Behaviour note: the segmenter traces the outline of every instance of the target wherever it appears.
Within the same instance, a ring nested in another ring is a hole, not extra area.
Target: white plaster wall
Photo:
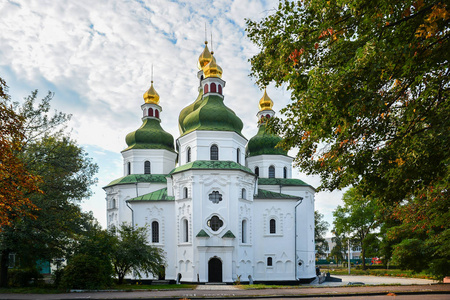
[[[295,249],[294,238],[295,234],[294,207],[297,200],[265,200],[255,199],[254,204],[254,225],[253,229],[254,233],[254,263],[255,267],[254,274],[254,280],[264,280],[268,281],[285,280],[295,280],[295,270],[294,265],[295,261]],[[276,234],[270,234],[269,227],[269,222],[273,217],[276,221]],[[267,257],[272,257],[272,266],[267,265]]]
[[[288,156],[278,155],[257,155],[259,156],[254,156],[246,158],[246,163],[247,167],[251,169],[254,173],[255,167],[259,167],[259,177],[266,178],[270,177],[268,171],[269,167],[273,165],[275,168],[275,178],[283,178],[284,172],[284,167],[288,168],[287,169],[287,178],[292,178],[292,164],[293,158]]]
[[[315,191],[312,187],[306,186],[285,186],[280,188],[278,185],[260,185],[259,188],[262,189],[285,194],[302,197],[303,198],[302,203],[298,205],[297,210],[297,261],[296,265],[298,278],[305,279],[315,277],[315,254],[314,231],[314,197]],[[303,262],[301,266],[297,265],[299,261]]]
[[[175,259],[176,253],[176,242],[173,234],[176,230],[174,221],[175,215],[174,211],[175,201],[143,201],[141,202],[134,202],[130,203],[134,211],[136,225],[140,227],[148,226],[149,229],[148,234],[148,244],[163,249],[166,260],[165,275],[166,280],[176,280],[176,263]],[[151,223],[156,220],[159,224],[159,243],[152,243],[152,232]],[[149,276],[148,278],[152,279],[157,277]]]
[[[245,165],[245,146],[248,140],[234,132],[222,131],[206,131],[198,130],[181,137],[177,141],[179,144],[179,152],[180,156],[179,161],[179,165],[183,165],[187,163],[187,158],[186,151],[189,146],[191,149],[191,161],[200,160],[210,160],[210,147],[215,143],[219,149],[219,160],[226,161],[226,160],[237,162],[237,149],[240,148],[240,164]]]
[[[137,184],[129,184],[117,185],[110,187],[105,188],[106,196],[107,218],[107,225],[109,228],[113,226],[118,227],[121,223],[126,222],[130,224],[132,223],[132,213],[130,209],[126,204],[126,201],[135,197],[161,189],[167,186],[163,183],[139,183]],[[108,209],[108,201],[111,201],[112,199],[116,199],[116,208],[112,209]]]
[[[145,161],[150,161],[151,167],[151,174],[167,174],[175,168],[175,162],[177,155],[176,153],[167,150],[161,149],[133,149],[122,152],[123,160],[123,172],[124,176],[128,175],[128,169],[127,165],[129,161],[131,164],[131,174],[144,174],[144,165]]]
[[[173,175],[174,189],[177,211],[176,218],[182,227],[181,220],[186,217],[190,222],[190,242],[186,243],[182,242],[178,244],[177,256],[183,281],[197,281],[197,277],[202,282],[208,282],[208,260],[215,256],[223,261],[223,281],[232,283],[236,278],[236,272],[232,267],[240,260],[237,256],[240,252],[238,251],[241,225],[240,211],[242,188],[246,189],[249,200],[245,201],[251,206],[252,188],[255,180],[254,176],[245,172],[233,170],[191,170]],[[218,216],[223,222],[223,226],[214,232],[206,223],[214,215]],[[222,196],[222,201],[215,203],[209,200],[209,195],[214,191],[218,191]],[[210,238],[201,238],[195,237],[202,229],[209,234]],[[229,230],[234,234],[237,238],[221,238]],[[184,198],[183,191],[186,186],[189,191],[189,198]]]

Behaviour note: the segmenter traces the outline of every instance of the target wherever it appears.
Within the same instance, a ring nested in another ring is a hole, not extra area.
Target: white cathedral
[[[152,85],[144,95],[142,126],[126,136],[127,148],[122,151],[124,176],[109,183],[104,189],[106,193],[108,226],[117,226],[123,222],[149,227],[148,243],[164,250],[166,262],[164,275],[160,279],[199,283],[216,282],[231,283],[239,279],[243,282],[308,282],[315,278],[314,209],[315,189],[301,180],[292,178],[292,158],[282,149],[275,146],[282,138],[266,131],[266,121],[274,116],[273,103],[265,91],[259,102],[258,133],[248,141],[242,134],[243,122],[224,102],[225,81],[221,79],[223,71],[206,44],[198,62],[199,93],[196,100],[181,110],[178,121],[180,132],[175,149],[173,136],[162,129],[160,123],[162,108],[159,104],[159,96]]]

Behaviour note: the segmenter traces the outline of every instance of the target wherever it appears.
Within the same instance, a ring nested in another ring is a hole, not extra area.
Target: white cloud
[[[279,1],[273,0],[265,2],[253,0],[237,1],[228,0],[216,1],[197,0],[193,1],[137,1],[127,0],[94,1],[88,0],[62,1],[23,0],[16,3],[11,1],[1,2],[0,70],[8,70],[19,84],[18,89],[23,90],[19,83],[25,81],[24,85],[57,92],[53,104],[56,109],[72,114],[73,135],[80,144],[93,146],[107,153],[119,153],[125,146],[125,135],[140,126],[142,95],[149,88],[153,63],[155,87],[161,97],[163,128],[177,138],[179,134],[177,122],[179,111],[197,97],[197,59],[203,48],[206,22],[208,34],[213,33],[213,45],[218,63],[224,70],[223,79],[228,82],[224,90],[225,102],[245,123],[243,133],[249,140],[256,132],[256,114],[262,93],[249,76],[250,68],[248,60],[258,50],[245,35],[245,18],[257,20],[269,14]],[[333,194],[318,194],[316,207],[323,210],[327,217],[340,196]],[[268,86],[269,95],[274,101],[276,111],[289,103],[289,92]],[[100,189],[91,201],[100,202],[105,198]],[[100,161],[101,170],[108,168],[106,159]],[[105,215],[104,207],[94,213],[98,217]],[[305,182],[311,180],[301,175]],[[102,172],[101,176],[110,176]]]

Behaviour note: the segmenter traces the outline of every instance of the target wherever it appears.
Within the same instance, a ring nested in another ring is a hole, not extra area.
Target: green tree
[[[20,156],[20,152],[23,147],[25,137],[24,122],[23,118],[17,114],[8,102],[10,97],[7,93],[8,88],[4,80],[0,77],[0,233],[4,230],[5,226],[10,226],[13,221],[17,218],[26,217],[34,217],[34,211],[37,209],[26,195],[32,192],[40,192],[37,186],[39,181],[39,177],[33,175],[26,169]]]
[[[299,151],[295,159],[298,165],[310,174],[319,174],[323,180],[320,189],[332,190],[352,185],[360,188],[363,194],[379,200],[379,207],[393,207],[392,216],[403,224],[402,229],[418,234],[427,233],[426,237],[433,251],[429,261],[450,261],[446,252],[450,247],[449,207],[450,203],[450,146],[449,57],[450,53],[449,6],[445,1],[421,0],[394,1],[382,0],[371,1],[365,0],[341,1],[313,0],[309,1],[281,1],[277,9],[259,22],[247,21],[247,30],[251,39],[261,50],[251,59],[253,75],[262,87],[274,81],[277,86],[285,85],[291,93],[293,101],[282,111],[285,117],[272,125],[284,136],[281,146],[286,148],[297,147]]]
[[[82,212],[77,202],[91,195],[90,186],[97,180],[93,177],[97,170],[97,165],[93,163],[82,148],[64,134],[65,125],[70,116],[60,113],[49,116],[51,92],[40,102],[36,103],[37,92],[35,91],[20,104],[16,103],[13,106],[17,114],[22,118],[24,126],[24,143],[18,155],[24,163],[24,167],[29,173],[40,177],[41,181],[38,186],[43,193],[37,193],[33,192],[26,195],[38,209],[34,214],[34,218],[16,218],[9,227],[5,227],[0,236],[0,248],[3,258],[7,258],[9,253],[13,252],[19,255],[22,267],[35,267],[36,261],[40,259],[47,260],[64,257],[72,239],[83,232],[86,225],[93,217]],[[1,285],[7,285],[7,259],[2,259],[0,268],[2,272]]]
[[[377,208],[375,202],[362,196],[356,188],[352,188],[343,194],[343,198],[344,206],[338,206],[333,213],[334,219],[333,223],[335,232],[340,235],[343,234],[352,239],[353,244],[361,247],[361,253],[363,268],[365,270],[365,260],[369,235],[374,229],[378,227],[378,223],[375,216]]]
[[[143,272],[147,277],[149,274],[158,275],[161,271],[165,263],[162,249],[151,246],[147,244],[148,228],[144,227],[133,227],[132,225],[122,224],[117,231],[117,240],[113,249],[112,260],[115,271],[118,277],[118,283],[122,284],[124,277],[132,270],[139,278]]]
[[[326,232],[327,232],[329,227],[329,223],[322,219],[325,216],[318,211],[314,211],[315,221],[315,242],[316,258],[319,258],[320,256],[324,256],[329,248],[328,242],[326,241],[325,236]]]
[[[330,252],[330,257],[335,260],[338,266],[339,266],[339,262],[343,262],[346,255],[346,240],[344,236],[345,235],[340,235],[335,232],[337,231],[333,231],[334,236],[332,237],[332,241],[334,245]]]
[[[95,289],[106,288],[112,286],[113,282],[114,271],[111,262],[113,250],[117,241],[115,236],[110,231],[104,230],[93,220],[86,228],[86,232],[76,238],[71,248],[72,252],[68,259],[67,265],[62,271],[62,275],[60,287],[68,289]]]

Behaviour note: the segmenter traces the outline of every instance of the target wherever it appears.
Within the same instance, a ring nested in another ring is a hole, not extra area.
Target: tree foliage
[[[426,238],[432,251],[425,267],[437,266],[442,261],[449,261],[450,235],[449,231],[450,141],[449,63],[450,49],[450,9],[447,2],[439,0],[373,1],[362,0],[342,1],[309,0],[305,1],[280,1],[278,8],[260,22],[248,20],[249,38],[260,48],[260,52],[251,59],[253,75],[262,87],[273,81],[279,86],[284,84],[291,93],[293,101],[282,111],[285,117],[272,124],[283,136],[282,146],[286,148],[297,147],[299,150],[294,162],[309,174],[319,174],[323,180],[320,189],[332,190],[357,185],[364,195],[376,199],[381,210],[390,211],[394,219],[400,222],[388,235],[398,240],[399,236],[415,235]],[[391,251],[392,246],[384,249]]]
[[[328,230],[329,226],[329,223],[322,219],[325,216],[318,211],[314,211],[315,223],[315,242],[316,258],[320,257],[325,255],[327,250],[328,250],[329,245],[325,238],[325,235]]]
[[[343,198],[344,206],[338,206],[333,213],[334,219],[333,223],[334,225],[334,230],[338,235],[343,234],[352,239],[353,244],[361,247],[361,257],[364,270],[365,268],[365,261],[366,253],[369,242],[368,237],[373,241],[373,237],[369,235],[374,229],[378,227],[378,223],[376,217],[376,212],[377,208],[375,202],[362,196],[356,188],[352,188],[343,194]]]
[[[31,218],[35,217],[34,213],[38,209],[27,196],[29,193],[40,192],[38,185],[40,178],[34,175],[27,170],[20,155],[25,139],[24,121],[22,117],[16,113],[8,102],[9,98],[6,84],[2,78],[0,78],[0,233],[4,230],[5,226],[10,226],[15,219],[27,217]]]
[[[260,52],[251,59],[252,73],[263,87],[273,80],[277,85],[285,84],[292,93],[292,102],[283,111],[286,118],[280,121],[278,128],[284,136],[282,147],[299,147],[295,162],[309,173],[322,175],[322,189],[333,189],[359,184],[366,194],[375,193],[377,197],[386,201],[399,201],[424,194],[429,201],[440,195],[448,197],[449,150],[450,106],[448,99],[449,93],[449,7],[442,1],[389,1],[385,0],[371,1],[360,0],[344,1],[311,0],[298,2],[282,1],[276,11],[259,22],[248,21],[247,30],[252,41],[260,47]]]
[[[136,275],[140,277],[142,273],[148,276],[152,274],[156,276],[160,273],[165,263],[162,249],[151,246],[147,244],[147,240],[148,228],[144,227],[136,227],[123,223],[117,231],[117,239],[114,245],[112,257],[113,266],[118,277],[118,283],[122,284],[124,278],[129,272],[133,271]]]
[[[67,266],[63,269],[60,287],[68,289],[95,289],[106,288],[112,286],[114,271],[111,262],[113,249],[116,241],[115,236],[106,230],[103,230],[96,222],[92,221],[87,228],[86,232],[76,239],[72,249],[73,253],[69,256]]]
[[[41,179],[37,186],[42,193],[30,191],[25,195],[36,209],[26,208],[26,212],[34,217],[23,216],[16,218],[11,222],[9,227],[2,227],[2,232],[0,236],[1,265],[1,285],[7,285],[7,262],[8,254],[14,252],[20,259],[22,266],[33,267],[38,259],[51,260],[57,258],[64,257],[74,238],[83,232],[88,223],[92,220],[92,216],[83,212],[77,203],[91,194],[90,186],[97,181],[93,176],[97,171],[97,165],[92,162],[83,149],[79,146],[63,132],[70,116],[63,113],[57,112],[50,114],[50,104],[53,94],[50,93],[40,101],[36,101],[38,91],[35,91],[21,103],[13,103],[12,110],[22,123],[22,145],[16,152],[16,156],[22,164],[24,172]]]

